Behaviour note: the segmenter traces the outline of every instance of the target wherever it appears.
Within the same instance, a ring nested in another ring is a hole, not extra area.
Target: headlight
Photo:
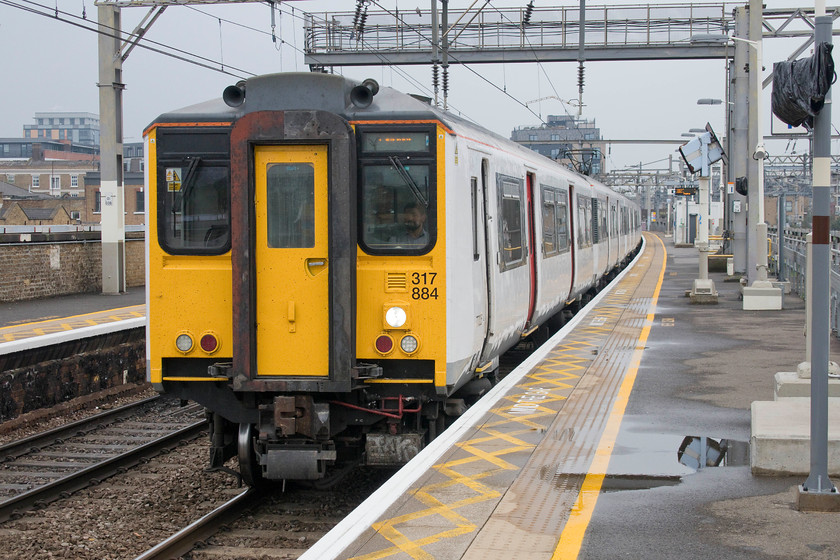
[[[386,312],[385,318],[388,325],[393,328],[400,328],[406,323],[407,319],[407,315],[404,309],[400,307],[390,307]]]
[[[419,343],[415,336],[407,335],[402,338],[400,342],[400,346],[403,352],[407,354],[412,354],[418,349]]]
[[[188,352],[192,349],[193,345],[193,340],[191,336],[185,333],[177,336],[175,343],[178,350],[184,353]]]

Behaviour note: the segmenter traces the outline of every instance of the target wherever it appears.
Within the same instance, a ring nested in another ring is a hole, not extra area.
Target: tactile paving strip
[[[145,317],[145,304],[137,305],[74,316],[49,319],[18,325],[12,325],[0,328],[0,343],[13,341],[66,331],[129,319]]]
[[[580,494],[581,485],[596,454],[611,451],[598,449],[607,419],[638,344],[641,329],[650,322],[652,299],[663,265],[661,244],[651,235],[641,260],[554,350],[499,401],[498,405],[407,492],[342,555],[360,560],[456,558],[482,559],[551,558],[565,523]]]

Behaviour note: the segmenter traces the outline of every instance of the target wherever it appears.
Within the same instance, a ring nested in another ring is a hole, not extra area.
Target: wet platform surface
[[[386,498],[393,504],[354,538],[327,535],[337,544],[319,557],[352,558],[588,559],[704,557],[758,559],[840,557],[840,543],[836,538],[839,515],[797,512],[796,489],[805,477],[753,477],[749,464],[750,402],[773,399],[775,372],[793,369],[804,357],[804,303],[794,295],[786,296],[782,311],[743,311],[737,282],[725,282],[722,274],[710,274],[720,295],[718,305],[691,305],[686,295],[698,273],[697,250],[676,248],[668,240],[647,234],[647,249],[638,265],[500,400],[403,492]],[[836,360],[840,345],[832,338],[832,359]]]
[[[80,294],[43,299],[4,303],[0,303],[0,344],[66,331],[145,316],[145,288],[130,288],[127,292],[118,295],[88,294]]]

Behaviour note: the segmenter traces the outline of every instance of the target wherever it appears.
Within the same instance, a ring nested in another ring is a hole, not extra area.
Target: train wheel
[[[253,425],[249,424],[239,424],[238,447],[238,453],[240,469],[240,473],[244,482],[249,486],[253,487],[258,486],[264,481],[254,445]]]

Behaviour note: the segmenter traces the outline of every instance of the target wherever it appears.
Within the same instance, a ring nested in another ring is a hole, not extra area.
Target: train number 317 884
[[[412,299],[419,300],[438,299],[438,292],[436,287],[433,287],[436,279],[437,273],[433,272],[426,273],[412,272],[412,283],[414,286],[412,289]]]

